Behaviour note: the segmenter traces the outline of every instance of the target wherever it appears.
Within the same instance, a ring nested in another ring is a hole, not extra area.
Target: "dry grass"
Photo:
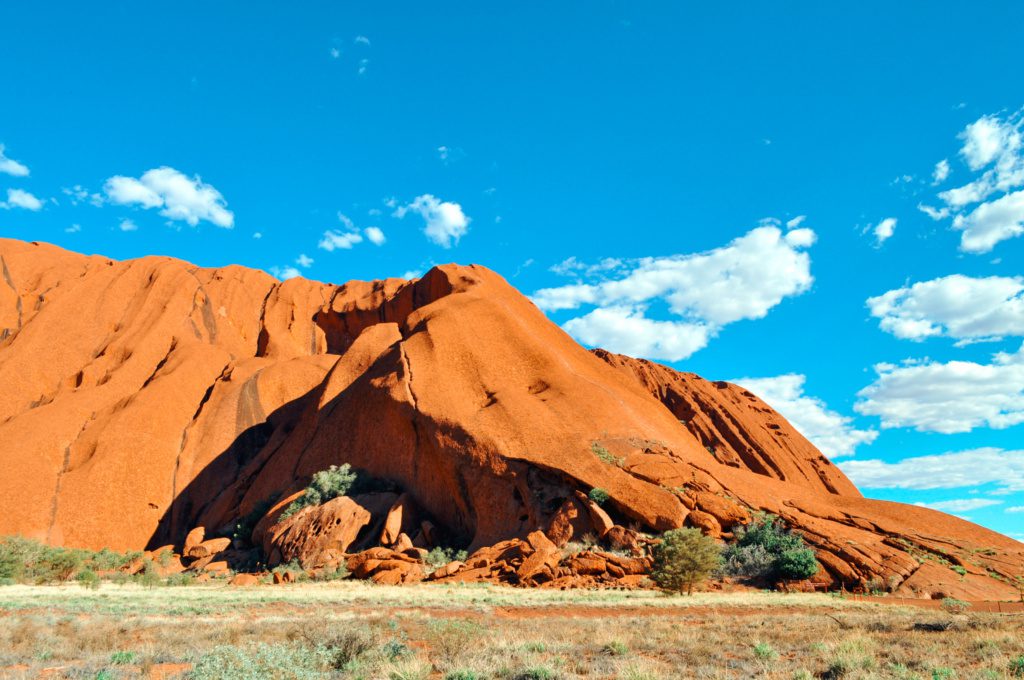
[[[475,586],[376,587],[362,582],[240,589],[215,586],[152,589],[106,585],[95,591],[74,587],[0,587],[0,667],[7,667],[6,677],[36,677],[44,667],[63,668],[55,677],[105,678],[145,676],[156,663],[191,663],[198,678],[447,678],[469,679],[617,678],[643,680],[658,678],[1013,678],[1012,664],[1024,654],[1024,617],[988,614],[954,616],[943,612],[849,602],[824,595],[714,594],[670,598],[650,592],[525,590]],[[916,631],[915,622],[957,621],[945,632]],[[26,663],[24,671],[9,668]]]

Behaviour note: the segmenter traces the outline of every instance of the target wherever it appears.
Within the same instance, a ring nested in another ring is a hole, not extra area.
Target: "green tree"
[[[726,548],[724,554],[727,571],[735,575],[758,579],[791,580],[803,580],[814,576],[819,568],[813,550],[807,547],[802,536],[787,530],[780,518],[761,512],[749,525],[736,528],[734,532],[736,540]]]
[[[691,528],[681,528],[664,533],[661,542],[654,547],[651,579],[662,589],[671,592],[692,594],[693,588],[704,581],[719,567],[721,560],[721,550],[715,541],[703,535],[699,529]]]
[[[313,474],[310,484],[306,488],[303,495],[290,504],[279,517],[283,519],[306,507],[320,505],[340,496],[346,495],[356,480],[357,474],[351,471],[350,465],[346,463],[340,466],[333,465],[326,469]]]

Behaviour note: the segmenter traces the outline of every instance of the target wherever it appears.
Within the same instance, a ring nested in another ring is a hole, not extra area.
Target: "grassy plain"
[[[447,679],[544,680],[558,678],[620,678],[627,680],[686,678],[920,678],[927,680],[1024,677],[1024,615],[964,613],[852,601],[827,595],[766,593],[702,593],[689,597],[669,597],[653,591],[564,591],[469,585],[374,586],[363,581],[239,588],[214,583],[181,587],[104,584],[94,590],[77,585],[0,587],[0,678],[68,677],[103,680],[122,677],[275,678]]]

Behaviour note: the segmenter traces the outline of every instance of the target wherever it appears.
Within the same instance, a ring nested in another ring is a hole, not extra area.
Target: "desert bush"
[[[336,670],[345,670],[352,664],[375,648],[378,641],[376,634],[369,628],[339,628],[326,626],[303,629],[301,636],[307,647],[319,650],[322,658],[329,667]]]
[[[182,572],[181,573],[169,575],[166,579],[165,584],[172,587],[179,587],[191,585],[195,582],[195,577],[192,573]]]
[[[763,662],[768,662],[776,660],[779,655],[770,643],[760,642],[753,646],[753,652],[756,659]]]
[[[719,546],[711,539],[703,535],[699,529],[683,528],[666,532],[653,550],[653,567],[651,573],[652,580],[665,591],[691,594],[694,587],[704,581],[721,565],[721,552]]]
[[[723,562],[721,570],[724,574],[753,579],[761,578],[772,571],[774,559],[762,545],[754,544],[741,546],[734,544],[726,547],[723,554]]]
[[[734,530],[735,540],[724,551],[725,564],[730,574],[757,580],[801,580],[809,578],[818,572],[819,566],[811,549],[807,547],[802,537],[786,529],[779,518],[766,514],[759,514],[750,525],[738,527]],[[737,571],[730,571],[733,566]]]
[[[1009,667],[1009,674],[1013,677],[1020,677],[1024,678],[1024,656],[1023,654],[1010,662]]]
[[[624,643],[616,639],[605,644],[602,648],[602,652],[611,656],[624,656],[628,654],[629,650],[628,646]]]
[[[943,611],[952,614],[960,614],[966,612],[971,607],[971,603],[954,598],[948,597],[943,599],[940,605]]]
[[[468,556],[466,550],[458,550],[448,547],[437,546],[428,552],[425,558],[426,564],[433,569],[440,568],[453,561],[465,561]]]
[[[610,495],[604,488],[592,488],[588,494],[588,498],[599,506],[602,505],[610,499]]]
[[[595,442],[591,444],[591,450],[598,459],[607,464],[614,465],[620,467],[624,464],[624,459],[618,457],[613,454],[605,447],[599,443]]]
[[[135,662],[137,656],[134,652],[128,651],[118,651],[111,653],[110,662],[115,665],[126,665]]]
[[[429,622],[426,633],[426,639],[429,644],[431,658],[435,661],[435,665],[443,669],[455,666],[466,652],[478,644],[479,640],[483,634],[483,627],[471,621],[461,620],[443,620]]]
[[[84,587],[91,589],[98,589],[100,585],[101,580],[97,573],[90,568],[81,571],[76,575],[75,580]]]
[[[459,669],[448,673],[444,676],[444,680],[483,680],[484,676],[470,670]]]
[[[216,647],[200,657],[196,662],[189,676],[194,680],[259,680],[273,677],[277,680],[311,680],[324,677],[324,663],[322,657],[314,650],[297,645],[260,643],[243,647],[229,646]]]
[[[326,470],[319,471],[312,476],[311,481],[304,491],[303,495],[294,501],[281,513],[280,518],[284,519],[306,507],[319,505],[340,496],[346,495],[356,480],[356,474],[351,471],[350,465],[346,463],[340,466],[332,465]]]

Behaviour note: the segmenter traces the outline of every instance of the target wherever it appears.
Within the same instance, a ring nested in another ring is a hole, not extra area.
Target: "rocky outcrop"
[[[756,396],[728,383],[713,383],[645,361],[584,350],[496,273],[478,266],[441,265],[419,279],[327,284],[298,279],[281,282],[259,271],[232,266],[208,270],[161,256],[128,261],[78,255],[44,244],[0,240],[0,470],[0,534],[20,533],[56,544],[133,549],[173,544],[184,549],[190,529],[205,526],[205,536],[192,536],[187,550],[199,550],[211,537],[232,536],[238,526],[253,526],[250,540],[261,546],[285,507],[318,471],[343,462],[405,494],[417,513],[395,508],[397,496],[361,530],[349,551],[383,543],[396,554],[440,544],[480,549],[504,545],[526,559],[540,550],[526,539],[541,530],[557,548],[593,532],[599,541],[630,541],[615,526],[655,533],[687,524],[723,537],[757,510],[772,511],[807,538],[819,555],[826,584],[855,586],[877,581],[926,589],[934,569],[963,565],[962,588],[995,596],[1017,596],[1010,582],[1022,574],[1022,543],[936,511],[864,499],[838,469]],[[359,522],[352,513],[341,541],[318,517],[308,519],[311,538],[288,532],[286,544],[338,552]],[[524,580],[560,579],[564,562],[542,559]],[[191,559],[217,569],[247,544]],[[610,496],[597,512],[579,497],[597,486]],[[523,566],[505,560],[502,580]],[[452,578],[477,568],[470,559]],[[416,578],[401,572],[382,580]]]

